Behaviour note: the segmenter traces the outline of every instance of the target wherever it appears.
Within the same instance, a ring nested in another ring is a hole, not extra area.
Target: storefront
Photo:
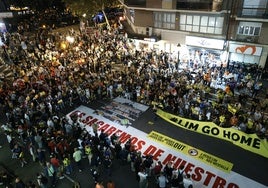
[[[238,43],[234,42],[230,42],[229,45],[229,62],[243,63],[246,64],[256,64],[262,67],[264,67],[266,61],[267,55],[267,49],[264,47],[258,45],[252,44]],[[265,52],[266,50],[266,54]]]
[[[180,59],[182,63],[188,63],[190,60],[193,64],[198,65],[205,65],[210,67],[215,66],[226,66],[227,64],[228,54],[226,50],[226,44],[224,40],[208,38],[199,37],[191,36],[186,36],[185,44],[186,44],[189,56],[180,56]],[[185,57],[189,58],[185,60]]]
[[[164,49],[165,42],[161,40],[157,42],[155,38],[143,38],[143,40],[139,39],[129,38],[129,40],[130,40],[132,44],[135,49],[144,51],[148,51],[152,50],[157,52],[157,53]]]

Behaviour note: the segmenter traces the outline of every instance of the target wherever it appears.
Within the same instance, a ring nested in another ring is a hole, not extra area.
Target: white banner
[[[87,130],[88,132],[93,133],[91,125],[97,123],[99,127],[99,130],[103,130],[107,134],[110,136],[113,134],[119,134],[121,143],[124,144],[131,138],[132,140],[132,144],[136,145],[136,150],[140,150],[143,155],[152,155],[155,161],[161,161],[164,166],[170,161],[174,162],[173,163],[174,167],[179,167],[180,165],[184,165],[185,173],[192,175],[192,179],[194,183],[193,187],[198,188],[208,187],[217,188],[238,188],[253,187],[264,188],[268,187],[232,171],[227,172],[213,167],[212,166],[195,159],[194,157],[190,157],[182,152],[180,152],[180,148],[174,149],[165,145],[148,138],[148,134],[141,131],[130,126],[129,127],[120,125],[119,123],[113,122],[107,119],[100,115],[96,115],[96,111],[84,106],[81,106],[76,109],[67,115],[68,118],[73,115],[77,115],[81,122],[81,126]],[[195,149],[196,152],[199,152],[198,149]]]
[[[209,48],[223,50],[224,44],[224,40],[214,39],[208,38],[196,37],[190,36],[186,36],[186,45],[202,47],[207,48]]]

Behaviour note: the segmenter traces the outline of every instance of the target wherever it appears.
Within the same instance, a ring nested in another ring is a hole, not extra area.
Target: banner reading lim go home
[[[204,152],[178,141],[174,140],[154,131],[149,134],[147,134],[130,126],[128,128],[110,120],[98,114],[93,110],[84,106],[79,107],[67,115],[67,118],[73,115],[77,115],[79,118],[80,126],[86,129],[89,133],[93,133],[92,126],[94,123],[98,124],[98,131],[102,130],[110,136],[117,133],[122,146],[130,139],[136,150],[141,151],[142,155],[152,155],[155,161],[161,161],[164,166],[169,162],[173,162],[173,167],[176,168],[183,164],[185,173],[190,174],[194,182],[193,187],[198,188],[202,188],[206,187],[213,188],[237,188],[252,187],[265,188],[266,186],[232,171],[232,164],[229,162]]]
[[[185,118],[168,113],[165,112],[161,110],[158,110],[157,113],[160,117],[173,124],[180,127],[188,130],[193,131],[210,136],[222,139],[231,142],[236,145],[244,149],[262,156],[268,158],[268,142],[264,140],[266,139],[261,139],[255,134],[247,134],[241,131],[231,128],[224,128],[220,127],[214,123],[212,122],[205,122],[197,121]]]

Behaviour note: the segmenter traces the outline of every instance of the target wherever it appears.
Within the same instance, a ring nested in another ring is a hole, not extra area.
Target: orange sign
[[[240,53],[243,54],[248,55],[252,55],[261,56],[262,48],[263,47],[259,47],[254,45],[242,45],[234,44],[230,44],[229,51],[230,52]]]

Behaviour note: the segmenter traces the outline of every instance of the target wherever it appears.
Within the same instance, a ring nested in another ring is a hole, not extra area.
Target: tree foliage
[[[83,16],[81,15],[86,14],[88,16],[90,16],[101,10],[102,10],[103,7],[112,7],[117,5],[120,3],[116,0],[9,0],[10,4],[11,4],[18,7],[29,7],[33,10],[44,10],[51,7],[55,7],[58,9],[63,9],[64,7],[68,8],[71,12],[78,15],[79,16]]]
[[[9,3],[14,6],[21,8],[25,7],[29,7],[32,10],[45,10],[45,9],[53,7],[61,10],[64,9],[64,4],[62,0],[9,0]]]
[[[81,16],[84,14],[88,15],[86,16],[91,16],[97,12],[98,11],[102,10],[103,7],[110,7],[118,5],[118,1],[116,0],[74,0],[63,0],[65,3],[66,7],[79,16]]]

